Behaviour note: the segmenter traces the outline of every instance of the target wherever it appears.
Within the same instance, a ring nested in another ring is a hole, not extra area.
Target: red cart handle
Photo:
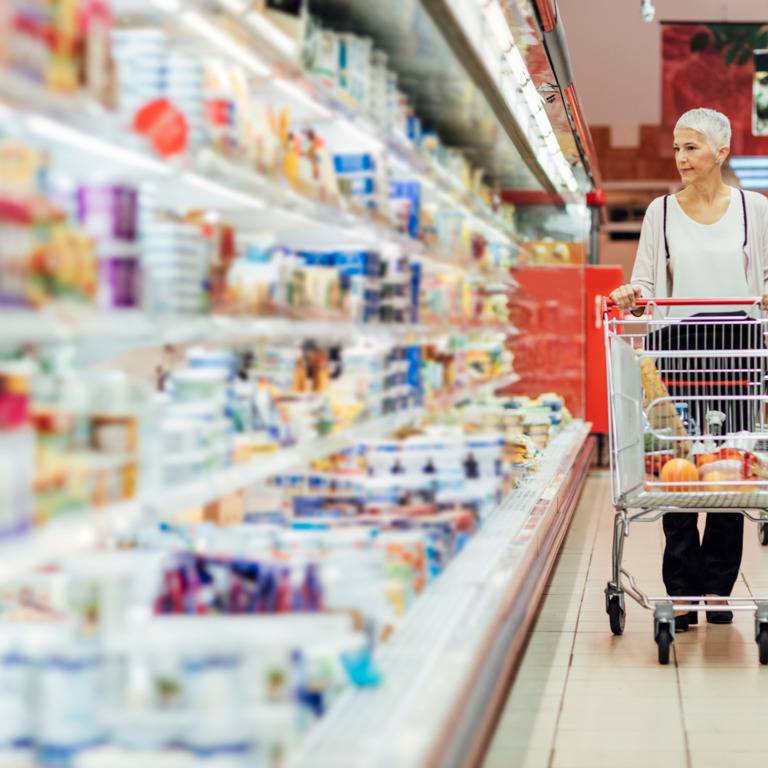
[[[650,304],[658,306],[750,306],[762,304],[762,297],[757,297],[753,298],[721,298],[717,299],[701,298],[680,298],[636,299],[635,306],[640,307],[644,307]],[[603,312],[616,307],[616,303],[608,297],[603,297]]]

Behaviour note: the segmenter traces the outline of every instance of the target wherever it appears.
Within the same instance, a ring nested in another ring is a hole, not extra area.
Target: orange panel
[[[504,392],[507,394],[518,394],[536,397],[545,392],[554,392],[564,397],[567,406],[575,417],[585,418],[584,278],[585,268],[580,266],[570,267],[533,266],[516,268],[512,274],[522,287],[510,298],[511,321],[522,333],[510,340],[510,348],[515,354],[514,370],[521,375],[521,380]]]
[[[623,283],[623,270],[621,266],[591,266],[586,268],[585,283],[586,294],[585,351],[586,383],[586,419],[593,423],[592,432],[599,433],[607,433],[609,429],[604,334],[601,314],[596,308],[596,297],[602,297]]]

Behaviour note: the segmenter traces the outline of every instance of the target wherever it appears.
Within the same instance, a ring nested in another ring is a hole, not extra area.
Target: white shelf
[[[259,338],[297,337],[320,339],[346,339],[357,336],[376,336],[400,340],[428,338],[439,334],[468,335],[488,332],[515,335],[520,332],[512,325],[449,322],[416,324],[406,323],[372,323],[366,324],[340,321],[307,319],[230,317],[220,316],[152,315],[133,310],[100,312],[85,306],[53,304],[40,310],[0,309],[0,349],[16,348],[25,344],[41,345],[70,344],[83,345],[94,342],[114,342],[119,349],[202,343],[219,344],[245,342]]]
[[[102,542],[107,542],[116,535],[127,530],[141,519],[143,509],[139,501],[134,500],[77,513],[70,513],[45,525],[13,538],[0,542],[0,584],[28,571],[58,561],[63,557],[92,549]]]
[[[163,490],[154,498],[145,499],[144,505],[155,519],[167,519],[175,514],[200,507],[217,500],[228,494],[243,490],[299,465],[306,464],[342,450],[363,440],[385,438],[400,428],[413,423],[426,414],[426,409],[414,408],[396,414],[356,425],[337,433],[262,456],[246,464],[233,466],[179,487]]]
[[[516,373],[511,373],[491,381],[478,384],[473,384],[463,387],[452,393],[444,395],[438,395],[433,402],[429,404],[428,409],[431,412],[446,410],[455,405],[469,399],[493,393],[498,390],[508,387],[520,380],[520,375]]]

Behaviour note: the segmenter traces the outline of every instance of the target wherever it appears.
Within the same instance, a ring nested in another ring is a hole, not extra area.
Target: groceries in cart
[[[639,351],[642,388],[643,447],[645,455],[645,492],[675,492],[742,495],[760,490],[760,481],[768,480],[768,454],[757,450],[764,397],[764,352],[760,338],[762,327],[759,322],[743,321],[718,324],[712,319],[702,320],[692,318],[683,323],[669,324],[645,334]]]

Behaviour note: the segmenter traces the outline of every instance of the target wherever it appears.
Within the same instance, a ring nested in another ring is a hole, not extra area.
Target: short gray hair
[[[714,110],[705,108],[698,108],[687,111],[679,118],[674,130],[676,131],[680,128],[688,128],[701,133],[714,152],[723,146],[730,148],[731,134],[731,127],[729,119],[723,114]]]

